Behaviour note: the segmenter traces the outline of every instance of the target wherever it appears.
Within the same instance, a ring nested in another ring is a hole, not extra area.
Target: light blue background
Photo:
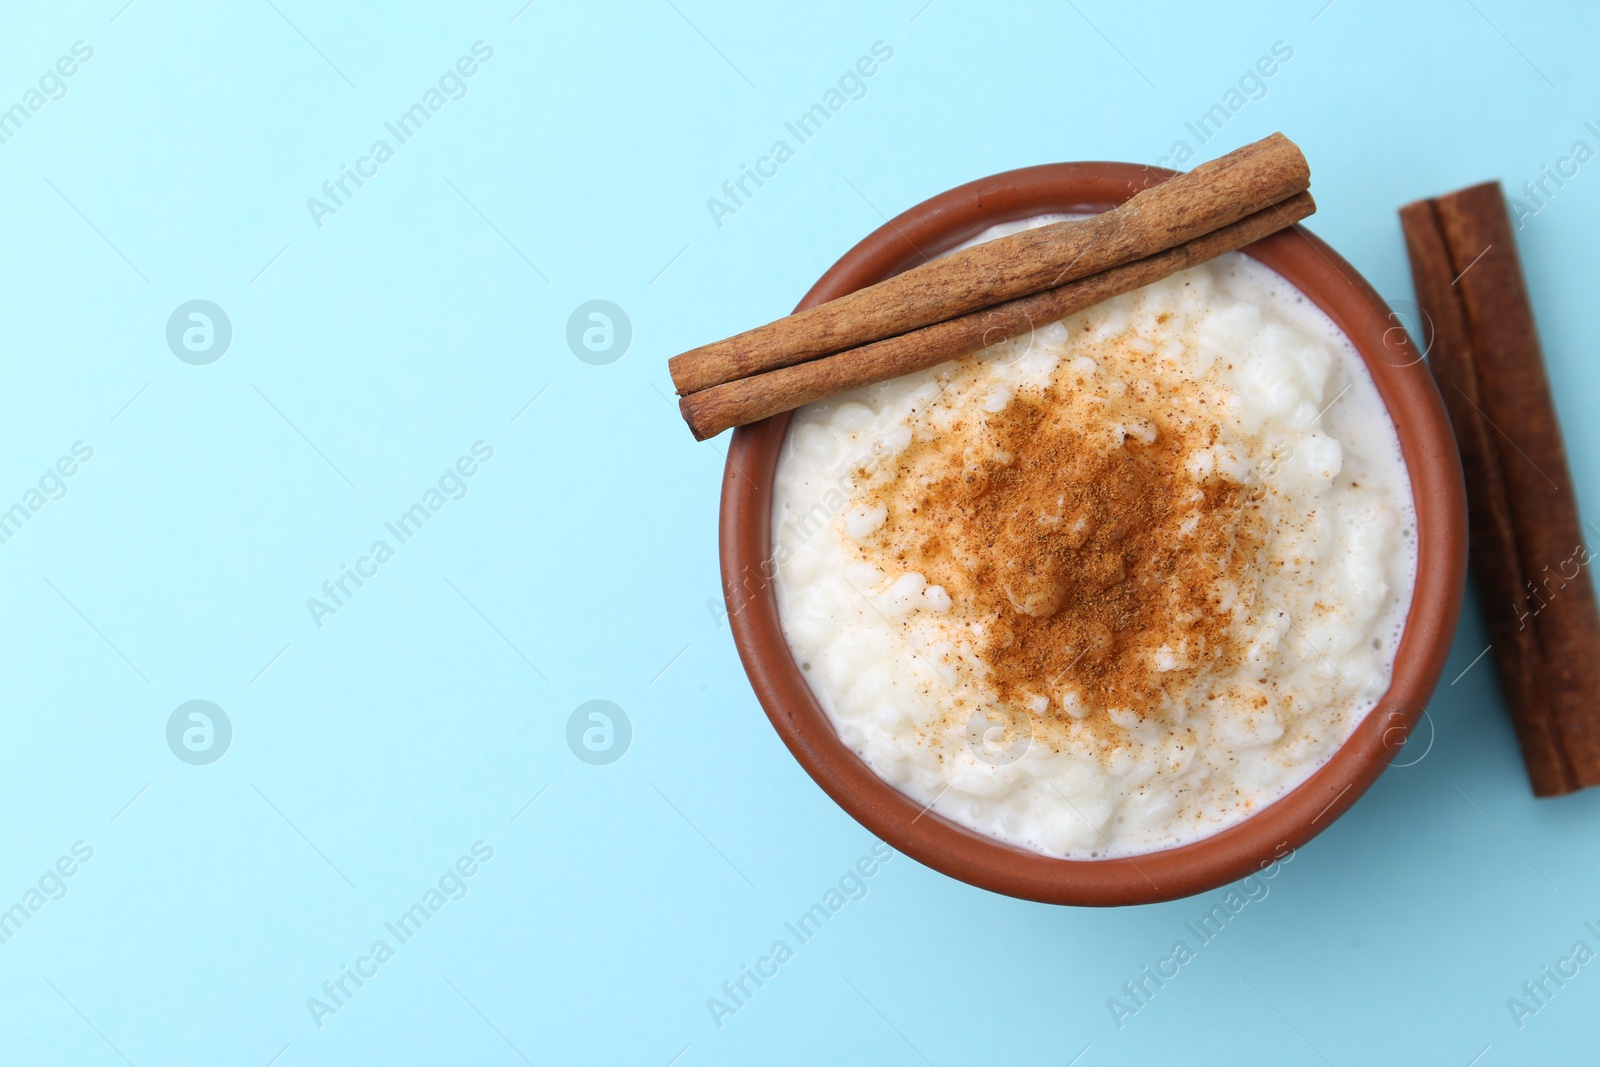
[[[1311,224],[1392,299],[1411,295],[1395,208],[1484,178],[1535,179],[1598,120],[1595,8],[1491,1],[1118,5],[1099,0],[1007,10],[966,0],[763,7],[684,0],[333,4],[98,0],[23,6],[0,15],[0,106],[9,106],[80,39],[95,55],[0,151],[1,259],[0,508],[14,502],[78,439],[95,455],[1,550],[5,755],[0,785],[0,909],[16,901],[79,839],[95,854],[0,951],[0,1061],[75,1065],[421,1063],[1046,1063],[1222,1062],[1243,1055],[1284,1063],[1535,1063],[1592,1049],[1600,964],[1588,966],[1519,1032],[1505,1002],[1600,922],[1600,793],[1534,802],[1493,677],[1477,603],[1469,599],[1420,763],[1388,774],[1119,1031],[1105,1004],[1222,895],[1112,912],[1052,908],[987,895],[897,857],[720,1030],[705,1006],[873,843],[800,772],[759,711],[718,613],[715,519],[725,441],[694,444],[668,398],[667,355],[783,314],[836,257],[890,214],[972,177],[1055,159],[1156,160],[1278,40],[1295,54],[1199,157],[1283,129],[1311,159],[1320,211]],[[1600,162],[1567,183],[1519,236],[1585,512],[1600,515],[1600,366],[1593,358]],[[305,204],[479,39],[495,51],[467,87],[319,230]],[[320,630],[304,604],[480,439],[495,458]],[[715,226],[705,203],[880,39],[894,58],[738,212]],[[320,1030],[305,1005],[479,839],[495,857]],[[180,763],[164,740],[172,709],[197,697],[223,706],[235,729],[230,751],[210,767]],[[566,747],[568,714],[594,697],[622,705],[635,734],[621,762],[591,767]],[[566,347],[568,314],[595,297],[626,308],[634,342],[619,363],[589,366]],[[209,367],[179,362],[163,338],[173,308],[201,297],[227,310],[232,348]]]

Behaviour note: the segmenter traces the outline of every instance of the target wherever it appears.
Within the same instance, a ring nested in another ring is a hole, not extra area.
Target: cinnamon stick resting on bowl
[[[698,439],[857,386],[898,376],[1004,339],[1251,242],[1312,213],[1308,165],[1297,146],[1278,133],[1138,192],[1122,205],[1091,218],[1051,224],[990,241],[912,269],[874,285],[750,331],[673,357],[668,363],[684,415]],[[1055,292],[1055,299],[1021,307],[1023,299]],[[845,365],[800,369],[846,358]],[[990,323],[981,322],[985,308],[996,312]]]
[[[1419,305],[1434,327],[1430,361],[1459,443],[1468,489],[1470,553],[1502,689],[1510,708],[1535,795],[1553,796],[1600,784],[1600,617],[1588,569],[1590,559],[1504,197],[1497,181],[1405,206],[1400,213]]]
[[[811,360],[704,389],[679,399],[680,411],[699,441],[728,429],[859,387],[928,368],[1019,335],[1261,239],[1314,213],[1315,205],[1310,193],[1301,193],[1200,238],[1156,254],[1094,274],[1074,282],[824,358]]]

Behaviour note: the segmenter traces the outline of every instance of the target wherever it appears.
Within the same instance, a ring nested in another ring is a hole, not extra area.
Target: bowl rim
[[[1198,841],[1150,853],[1085,860],[1050,857],[986,836],[928,810],[885,780],[842,742],[792,657],[779,622],[772,576],[771,518],[772,482],[791,412],[735,430],[730,443],[722,485],[719,556],[731,632],[755,694],[780,738],[814,781],[847,813],[889,845],[944,874],[992,892],[1045,903],[1108,906],[1161,902],[1215,889],[1279,862],[1331,824],[1369,788],[1411,735],[1444,669],[1462,602],[1466,564],[1466,507],[1462,468],[1443,403],[1423,359],[1383,298],[1348,262],[1300,225],[1242,249],[1289,281],[1343,329],[1366,364],[1398,435],[1417,514],[1417,576],[1388,691],[1345,742],[1305,782],[1244,820]],[[1139,164],[1099,161],[1044,164],[980,178],[925,200],[871,232],[824,273],[795,309],[801,311],[899,272],[999,224],[1044,214],[1101,211],[1176,172]]]

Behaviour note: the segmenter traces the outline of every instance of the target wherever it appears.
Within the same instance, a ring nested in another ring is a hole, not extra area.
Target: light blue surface
[[[1532,1063],[1592,1055],[1600,964],[1588,965],[1519,1029],[1506,1003],[1581,940],[1600,950],[1600,794],[1533,801],[1488,660],[1476,602],[1470,600],[1431,717],[1437,736],[1417,765],[1391,771],[1119,1030],[1107,1005],[1222,895],[1115,912],[1048,908],[982,893],[896,857],[805,946],[785,933],[874,843],[800,772],[759,711],[718,613],[715,524],[724,442],[694,444],[668,398],[667,355],[782,314],[838,255],[890,214],[972,177],[1053,159],[1159,160],[1184,138],[1202,159],[1282,128],[1313,161],[1318,230],[1392,299],[1411,295],[1396,207],[1496,175],[1516,187],[1597,134],[1594,7],[1472,2],[1130,6],[1095,0],[1009,12],[963,0],[811,5],[782,12],[695,0],[346,5],[102,0],[21,5],[0,14],[0,107],[10,106],[80,40],[94,53],[0,148],[4,389],[0,393],[0,508],[18,501],[79,440],[94,452],[0,549],[5,618],[0,908],[63,887],[0,946],[0,1060],[8,1064],[667,1063],[1223,1063]],[[1518,234],[1586,514],[1600,516],[1600,365],[1593,357],[1600,163],[1588,163]],[[622,760],[593,766],[568,749],[568,716],[594,698],[624,708],[633,736]],[[568,316],[594,298],[625,308],[633,338],[621,360],[597,366],[568,349]],[[168,349],[167,318],[190,299],[224,308],[233,336],[220,361],[193,366]],[[192,766],[168,748],[168,717],[191,699],[222,707],[233,735],[220,761]],[[1185,130],[1279,40],[1294,54],[1205,147]],[[493,52],[405,145],[384,130],[480,40]],[[784,131],[881,40],[893,53],[807,144]],[[480,441],[492,454],[407,544],[385,530]],[[395,553],[319,629],[305,603],[382,538]],[[706,1003],[782,938],[796,953],[719,1029]],[[305,203],[382,138],[395,153],[319,227]],[[718,226],[706,201],[784,138],[795,154]],[[306,1002],[383,938],[394,953],[318,1027]],[[404,945],[386,929],[443,877],[450,899]]]

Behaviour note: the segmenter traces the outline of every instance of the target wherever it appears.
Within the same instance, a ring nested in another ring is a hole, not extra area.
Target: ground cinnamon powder
[[[1085,429],[1083,409],[1047,394],[1022,393],[999,412],[971,415],[983,423],[915,441],[897,458],[884,502],[889,514],[874,546],[901,566],[945,587],[975,620],[973,647],[1000,702],[1031,717],[1035,740],[1050,740],[1050,723],[1088,727],[1107,740],[1119,732],[1109,713],[1181,722],[1197,678],[1229,673],[1245,654],[1229,613],[1263,544],[1260,505],[1243,485],[1218,477],[1197,477],[1184,461],[1216,440],[1216,427],[1185,420],[1145,422],[1144,432],[1108,449],[1103,425]]]

